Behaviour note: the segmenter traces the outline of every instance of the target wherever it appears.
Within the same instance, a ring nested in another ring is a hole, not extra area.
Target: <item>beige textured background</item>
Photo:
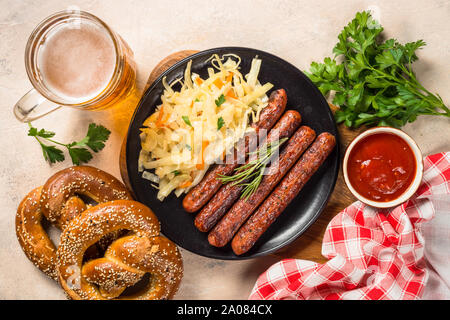
[[[241,1],[171,1],[167,0],[135,1],[116,0],[112,1],[68,1],[62,0],[31,1],[0,0],[0,106],[3,111],[0,121],[1,138],[0,173],[0,299],[64,299],[64,295],[56,283],[48,279],[27,260],[17,242],[14,230],[14,216],[18,203],[29,190],[41,184],[54,172],[70,165],[70,160],[51,167],[44,162],[40,148],[34,139],[27,137],[27,126],[18,122],[12,114],[12,106],[31,87],[24,68],[23,54],[26,41],[34,26],[48,15],[73,5],[99,16],[123,37],[134,51],[138,67],[138,84],[142,88],[150,72],[157,62],[172,52],[184,49],[195,49],[199,50],[228,45],[252,47],[264,50],[279,56],[304,70],[312,60],[320,60],[331,53],[339,31],[354,15],[356,11],[373,8],[378,15],[388,37],[395,37],[402,42],[424,39],[428,45],[419,53],[420,61],[414,66],[419,78],[428,89],[439,93],[448,105],[450,101],[450,64],[450,0],[423,1],[416,0],[358,1]],[[240,262],[230,262],[203,258],[183,250],[185,274],[177,299],[246,299],[258,275],[277,260],[273,256]],[[33,125],[55,131],[59,140],[68,142],[83,137],[91,120],[101,123],[113,131],[105,149],[95,157],[91,164],[119,176],[118,155],[128,119],[129,109],[87,112],[65,108],[33,123]],[[425,155],[450,149],[450,119],[423,116],[404,128],[418,143]]]

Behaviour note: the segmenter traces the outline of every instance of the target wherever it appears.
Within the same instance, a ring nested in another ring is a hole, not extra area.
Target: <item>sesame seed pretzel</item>
[[[42,189],[41,200],[41,209],[46,218],[57,226],[63,229],[66,223],[74,217],[66,214],[64,209],[68,200],[72,197],[79,195],[83,195],[93,200],[98,203],[101,203],[113,200],[126,199],[132,199],[131,195],[124,185],[117,179],[111,175],[99,169],[88,166],[76,166],[61,170],[48,179]]]
[[[16,233],[21,246],[28,259],[34,263],[40,270],[53,279],[57,280],[56,263],[56,248],[44,229],[41,223],[43,218],[43,214],[40,205],[40,201],[42,186],[31,190],[19,205],[16,217]],[[78,214],[86,209],[85,204],[79,198],[73,197],[67,201],[65,208],[66,216],[72,216]]]
[[[176,292],[183,274],[182,258],[175,244],[160,235],[160,225],[158,220],[149,208],[138,202],[127,200],[117,200],[97,205],[88,209],[72,220],[62,234],[60,244],[57,251],[57,264],[60,284],[71,299],[171,299]],[[128,230],[129,234],[114,241],[107,249],[104,256],[84,263],[83,258],[86,249],[96,242],[104,235],[119,230]],[[140,292],[127,296],[119,296],[125,289],[137,283],[146,273],[150,273],[150,279],[147,285]]]
[[[16,234],[20,244],[27,257],[42,271],[53,279],[57,280],[56,263],[56,248],[42,225],[44,215],[56,228],[63,230],[71,220],[89,207],[78,195],[84,195],[99,203],[117,199],[132,199],[131,195],[123,184],[111,175],[96,168],[85,166],[77,166],[62,170],[50,177],[44,185],[33,190],[23,199],[18,208],[16,216]],[[114,239],[114,235],[109,235],[88,251],[91,256],[96,256],[98,251],[105,248]]]

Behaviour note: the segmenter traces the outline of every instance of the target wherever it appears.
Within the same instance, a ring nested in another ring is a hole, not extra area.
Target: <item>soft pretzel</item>
[[[78,195],[82,195],[92,199],[98,203],[121,199],[132,199],[131,195],[124,185],[117,179],[108,173],[96,168],[88,166],[75,166],[59,171],[47,180],[42,190],[41,201],[42,211],[46,218],[57,226],[63,229],[66,223],[74,217],[65,211],[66,202],[71,198]]]
[[[138,202],[127,200],[117,200],[97,205],[86,210],[82,214],[74,218],[64,230],[61,236],[61,241],[57,251],[57,260],[59,279],[61,285],[71,299],[171,299],[176,292],[183,274],[182,258],[175,244],[160,235],[160,225],[158,220],[149,208]],[[115,240],[106,251],[104,257],[95,259],[83,264],[83,257],[86,249],[98,241],[105,235],[118,230],[129,230],[129,235]],[[120,297],[121,293],[127,288],[137,283],[146,273],[150,273],[150,281],[144,289],[134,295]]]
[[[48,236],[41,224],[43,216],[40,206],[40,199],[42,186],[34,189],[23,199],[18,208],[16,216],[16,233],[20,244],[27,257],[31,261],[42,271],[50,277],[57,280],[56,263],[56,249],[53,243]],[[68,200],[66,204],[65,209],[68,215],[75,215],[85,210],[86,207],[83,201],[78,201],[79,199],[74,197]]]
[[[84,166],[77,166],[60,171],[51,177],[44,185],[33,190],[23,199],[18,208],[16,216],[16,233],[20,244],[27,257],[42,271],[53,279],[57,279],[56,267],[56,249],[42,225],[43,215],[59,229],[63,229],[71,219],[85,210],[87,206],[78,195],[84,195],[98,202],[103,202],[118,199],[132,199],[131,195],[121,182],[109,174],[96,168]],[[101,241],[109,245],[113,239]],[[95,249],[88,252],[92,255]]]

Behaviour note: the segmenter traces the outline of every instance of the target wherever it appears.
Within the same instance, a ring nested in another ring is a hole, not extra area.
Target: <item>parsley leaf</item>
[[[327,57],[321,62],[311,62],[310,71],[306,73],[312,82],[316,85],[323,95],[329,98],[333,95],[332,103],[340,107],[335,114],[335,121],[350,127],[358,127],[362,125],[384,125],[396,127],[400,127],[409,122],[415,121],[418,115],[437,115],[450,117],[450,110],[444,103],[438,94],[434,95],[419,83],[412,69],[411,64],[418,59],[416,52],[425,46],[425,42],[421,40],[404,44],[400,44],[396,39],[383,40],[381,34],[384,28],[370,16],[369,12],[363,11],[356,14],[354,19],[344,28],[338,36],[338,42],[333,49],[334,58]]]
[[[29,129],[28,136],[37,136],[45,138],[50,138],[54,136],[55,134],[56,133],[49,131],[44,130],[46,129],[42,129],[38,131],[37,128],[32,127],[30,128]]]
[[[218,99],[215,100],[215,103],[217,107],[218,107],[224,103],[225,101],[226,100],[224,95],[222,94],[221,94]]]
[[[28,136],[33,136],[39,143],[43,152],[44,159],[50,163],[60,162],[65,160],[63,151],[54,146],[50,146],[43,143],[41,139],[45,140],[56,145],[61,146],[67,149],[71,158],[73,164],[76,165],[90,161],[93,157],[88,148],[95,152],[97,152],[103,149],[108,138],[109,138],[110,132],[108,129],[100,125],[93,123],[90,124],[86,135],[82,140],[66,144],[50,139],[54,137],[56,133],[42,129],[38,130],[29,123],[29,127]]]
[[[218,131],[222,128],[225,123],[224,119],[221,117],[219,117],[217,121],[217,129]]]
[[[105,147],[105,143],[108,139],[110,135],[111,131],[104,127],[100,125],[96,125],[95,123],[91,123],[89,126],[87,134],[88,140],[85,144],[95,152],[97,152],[101,150]]]
[[[80,163],[85,163],[92,159],[92,155],[87,148],[78,147],[76,148],[70,147],[69,149],[68,147],[69,154],[72,160],[73,164],[78,165],[82,164]]]
[[[59,149],[58,149],[54,146],[48,146],[41,143],[40,144],[43,152],[44,158],[45,160],[50,162],[51,163],[60,162],[64,161],[65,158],[63,152]]]
[[[182,118],[187,125],[191,127],[192,127],[191,123],[188,117],[189,116],[182,116]]]

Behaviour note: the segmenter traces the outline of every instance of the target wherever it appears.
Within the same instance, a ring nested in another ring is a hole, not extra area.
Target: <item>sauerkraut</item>
[[[243,136],[253,130],[249,125],[251,121],[258,121],[261,110],[267,106],[268,100],[267,92],[274,86],[270,83],[260,84],[258,77],[262,61],[256,57],[252,60],[250,71],[244,77],[240,71],[240,57],[233,54],[226,54],[221,57],[214,55],[209,59],[208,76],[204,79],[191,71],[192,61],[188,61],[183,78],[174,81],[169,85],[164,77],[162,82],[165,89],[161,97],[161,103],[151,115],[144,121],[140,136],[142,149],[140,153],[138,166],[143,178],[148,179],[153,187],[158,189],[157,198],[161,201],[173,191],[178,197],[200,182],[210,165],[224,160],[225,156]]]

